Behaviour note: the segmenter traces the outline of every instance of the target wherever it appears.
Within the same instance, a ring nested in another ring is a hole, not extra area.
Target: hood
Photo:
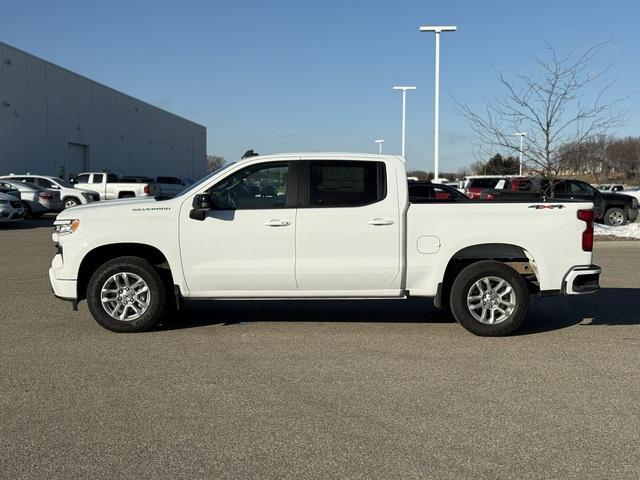
[[[141,198],[131,198],[93,202],[66,209],[58,215],[62,218],[73,218],[74,215],[80,215],[85,216],[104,212],[104,213],[120,211],[129,211],[137,207],[147,207],[156,205],[161,206],[167,201],[158,201],[153,197],[143,197]]]
[[[607,200],[614,202],[618,202],[622,201],[631,205],[633,204],[634,197],[630,195],[627,195],[621,192],[619,193],[600,192],[601,196]]]

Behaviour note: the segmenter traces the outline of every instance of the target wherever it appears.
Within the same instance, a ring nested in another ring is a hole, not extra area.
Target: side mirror
[[[211,195],[207,193],[203,194],[198,194],[193,198],[192,205],[192,209],[190,212],[190,218],[197,220],[203,221],[206,216],[206,212],[212,209]]]

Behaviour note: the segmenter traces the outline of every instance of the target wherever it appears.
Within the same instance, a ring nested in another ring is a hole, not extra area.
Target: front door
[[[192,296],[200,297],[249,296],[286,296],[296,289],[294,266],[295,260],[296,195],[297,183],[291,162],[269,162],[250,165],[234,172],[217,182],[210,190],[214,207],[202,221],[190,218],[190,204],[184,204],[181,213],[180,241],[184,275]]]
[[[378,295],[382,296],[393,295],[400,291],[401,240],[401,218],[395,172],[390,166],[380,161],[311,160],[306,162],[300,191],[301,203],[297,217],[296,240],[296,278],[300,292],[330,291],[337,296]],[[387,189],[387,182],[393,184],[395,188]]]

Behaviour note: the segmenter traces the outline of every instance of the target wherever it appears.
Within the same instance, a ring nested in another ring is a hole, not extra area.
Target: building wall
[[[17,173],[34,173],[67,176],[83,170],[108,170],[121,175],[143,175],[152,176],[169,175],[199,177],[206,171],[206,128],[45,61],[0,42],[0,174]]]

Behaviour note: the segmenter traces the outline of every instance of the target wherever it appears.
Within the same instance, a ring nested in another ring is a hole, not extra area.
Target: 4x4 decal
[[[542,209],[560,209],[564,208],[564,205],[560,204],[541,204],[543,205],[537,204],[539,205],[532,205],[527,208]]]

